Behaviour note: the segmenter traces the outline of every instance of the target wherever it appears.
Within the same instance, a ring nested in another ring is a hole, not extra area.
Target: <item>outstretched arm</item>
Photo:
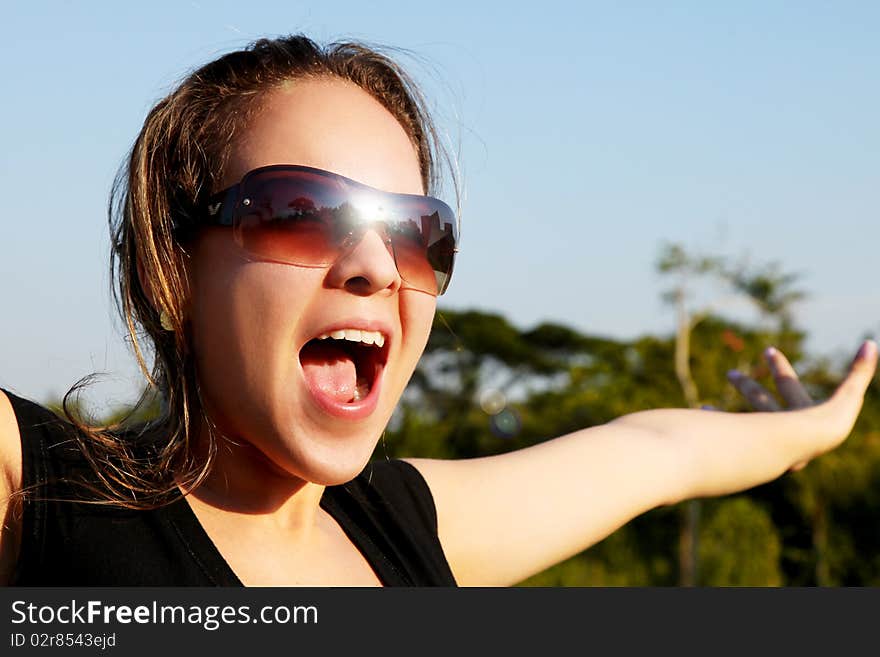
[[[411,459],[430,485],[437,506],[439,537],[460,585],[511,585],[585,549],[646,510],[691,498],[729,494],[765,483],[839,445],[851,431],[876,368],[877,346],[867,341],[860,350],[845,380],[827,402],[785,412],[764,412],[740,414],[674,409],[643,411],[508,454],[457,461]]]

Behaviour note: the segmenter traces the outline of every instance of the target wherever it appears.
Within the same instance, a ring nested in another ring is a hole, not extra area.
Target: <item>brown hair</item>
[[[112,240],[111,272],[113,293],[139,364],[149,383],[133,412],[117,424],[97,425],[76,413],[75,395],[89,380],[82,380],[64,396],[63,413],[78,429],[79,446],[101,482],[88,488],[97,496],[96,502],[120,504],[133,508],[154,508],[178,496],[176,477],[188,488],[196,487],[209,472],[216,449],[216,436],[211,434],[206,458],[197,458],[194,448],[198,419],[203,416],[193,356],[183,313],[187,292],[184,251],[174,237],[176,229],[192,225],[196,210],[221,180],[233,140],[244,129],[265,94],[291,80],[313,77],[334,77],[354,83],[377,99],[402,125],[417,151],[425,193],[432,193],[440,181],[436,166],[437,156],[445,156],[419,89],[399,65],[376,48],[353,42],[333,43],[323,47],[301,35],[258,40],[244,49],[227,54],[196,70],[150,111],[133,146],[128,162],[120,169],[111,193],[109,211]],[[130,428],[139,410],[158,399],[162,408],[158,417],[134,432]],[[151,342],[155,359],[150,373],[141,340]],[[163,330],[159,317],[166,312],[174,331]]]

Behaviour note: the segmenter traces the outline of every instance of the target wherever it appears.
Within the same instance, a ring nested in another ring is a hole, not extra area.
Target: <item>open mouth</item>
[[[388,350],[385,336],[379,332],[354,329],[341,329],[320,335],[306,343],[300,351],[299,358],[307,384],[314,393],[333,405],[354,405],[369,397],[387,360]]]

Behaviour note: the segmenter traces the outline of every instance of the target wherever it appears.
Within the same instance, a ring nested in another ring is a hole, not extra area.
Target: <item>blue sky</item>
[[[462,254],[443,306],[478,307],[503,313],[523,327],[548,319],[589,332],[621,337],[671,330],[673,315],[659,300],[665,286],[653,270],[662,241],[762,262],[774,261],[799,274],[810,297],[797,310],[813,353],[839,357],[855,349],[864,333],[880,330],[875,272],[880,233],[880,72],[880,4],[872,2],[653,2],[431,3],[349,2],[21,2],[6,2],[0,32],[0,76],[4,87],[0,115],[0,180],[5,212],[0,262],[4,310],[0,330],[0,385],[41,401],[61,393],[80,376],[100,370],[111,374],[96,394],[124,402],[137,384],[133,362],[109,302],[105,205],[112,179],[151,105],[191,68],[261,36],[303,31],[321,41],[350,37],[409,49],[418,57],[403,61],[424,85],[458,159],[464,185]]]

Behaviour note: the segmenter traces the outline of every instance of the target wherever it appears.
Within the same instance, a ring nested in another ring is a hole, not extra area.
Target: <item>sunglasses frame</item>
[[[390,192],[375,188],[333,172],[302,165],[278,164],[256,168],[247,172],[238,183],[211,195],[203,205],[200,214],[202,224],[226,227],[235,227],[237,214],[240,209],[247,206],[249,199],[242,194],[247,188],[248,180],[258,175],[278,171],[301,172],[336,181],[348,188],[352,188],[390,199],[415,199],[423,202],[427,200],[439,205],[452,220],[451,225],[454,244],[450,260],[449,270],[443,274],[446,278],[438,288],[437,296],[442,295],[448,287],[454,267],[456,255],[459,251],[459,228],[456,214],[449,205],[441,200],[431,196]],[[420,288],[410,288],[417,290],[432,293]],[[399,265],[395,254],[395,266]],[[401,278],[406,281],[402,273]],[[438,272],[434,269],[436,277]]]

